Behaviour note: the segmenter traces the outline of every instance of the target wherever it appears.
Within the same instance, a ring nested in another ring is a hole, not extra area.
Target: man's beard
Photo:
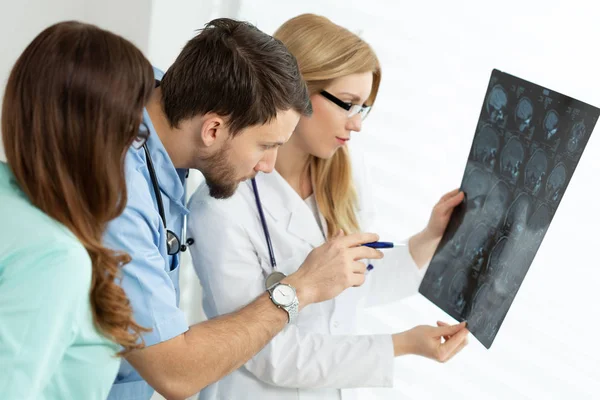
[[[233,196],[239,184],[239,180],[236,179],[235,168],[228,162],[230,146],[229,144],[225,144],[221,150],[206,159],[205,162],[206,166],[202,172],[204,176],[209,189],[209,193],[211,197],[219,199],[225,199]]]

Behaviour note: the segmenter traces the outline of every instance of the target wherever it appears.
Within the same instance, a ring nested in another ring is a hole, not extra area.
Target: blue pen
[[[362,246],[364,246],[376,249],[387,249],[396,247],[396,245],[392,242],[383,242],[375,241],[377,242],[372,242],[363,244]],[[370,263],[367,267],[367,272],[373,271],[374,267],[371,263]]]
[[[364,246],[376,249],[383,249],[394,248],[395,246],[393,242],[385,242],[375,241],[377,242],[372,242],[363,244],[362,246]]]

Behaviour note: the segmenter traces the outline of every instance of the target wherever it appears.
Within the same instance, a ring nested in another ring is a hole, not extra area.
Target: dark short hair
[[[248,127],[267,123],[276,117],[278,112],[292,109],[303,115],[310,115],[312,111],[307,87],[299,71],[298,63],[282,42],[261,31],[249,23],[226,18],[220,18],[209,22],[202,31],[186,44],[174,63],[166,72],[161,83],[163,107],[171,127],[176,127],[183,120],[212,112],[229,119],[229,128],[233,136]]]

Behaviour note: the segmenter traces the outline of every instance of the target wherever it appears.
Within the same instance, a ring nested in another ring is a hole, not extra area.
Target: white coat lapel
[[[275,220],[283,224],[287,224],[287,231],[291,234],[309,243],[313,248],[319,246],[324,243],[324,236],[318,223],[309,207],[282,177],[274,170],[271,174],[265,174],[261,173],[257,175],[256,180],[264,210],[270,214]]]

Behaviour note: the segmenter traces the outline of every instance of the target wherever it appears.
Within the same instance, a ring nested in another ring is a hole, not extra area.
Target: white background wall
[[[152,0],[20,0],[16,1],[8,0],[0,0],[0,66],[0,106],[1,106],[6,80],[14,63],[25,48],[43,29],[57,22],[68,20],[78,20],[94,24],[106,29],[116,32],[130,40],[145,52],[148,47]],[[2,144],[0,140],[0,161],[5,159]]]
[[[52,22],[75,18],[90,21],[125,35],[142,48],[157,67],[167,68],[187,40],[210,19],[223,15],[249,20],[270,34],[287,19],[304,12],[320,13],[362,35],[376,49],[383,66],[384,77],[379,99],[361,134],[355,134],[351,143],[366,154],[373,177],[373,190],[382,214],[380,234],[389,239],[403,238],[423,228],[432,206],[443,192],[459,186],[491,69],[497,68],[600,107],[600,61],[598,54],[600,8],[595,0],[506,0],[499,2],[476,0],[433,1],[355,0],[305,0],[299,3],[270,0],[191,0],[51,1],[36,0],[16,2],[0,1],[0,30],[0,78],[3,82],[18,55],[37,33]],[[598,210],[600,162],[600,128],[591,138],[543,243],[491,350],[486,350],[475,340],[449,364],[441,365],[414,356],[396,360],[396,389],[364,390],[364,399],[594,399],[600,391],[600,350],[596,344],[599,266],[595,251],[600,223]],[[404,302],[377,309],[363,317],[365,329],[391,333],[447,317],[419,294]],[[193,322],[203,318],[197,281],[188,262],[182,266],[182,305]]]

